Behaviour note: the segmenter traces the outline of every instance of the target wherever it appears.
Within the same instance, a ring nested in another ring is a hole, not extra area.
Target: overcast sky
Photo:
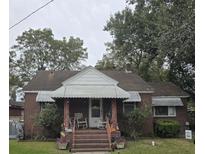
[[[9,39],[10,46],[14,44],[17,36],[22,34],[22,32],[31,28],[37,29],[38,28],[51,28],[54,34],[54,37],[61,40],[63,36],[68,37],[70,36],[79,37],[84,40],[84,44],[88,49],[88,58],[85,64],[94,66],[98,60],[102,58],[103,53],[105,53],[105,47],[104,43],[113,40],[108,32],[103,31],[103,28],[110,16],[112,14],[125,8],[125,0],[55,0],[47,6],[30,17],[12,29],[10,31],[10,41]],[[49,1],[51,0],[10,0],[10,9],[9,13],[10,19],[10,26],[11,26],[26,16],[30,13]]]

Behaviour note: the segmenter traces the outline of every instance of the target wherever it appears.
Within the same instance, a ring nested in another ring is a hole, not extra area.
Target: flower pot
[[[118,143],[116,145],[117,149],[124,149],[125,145],[125,143],[123,142]]]
[[[58,142],[57,145],[58,145],[58,149],[63,150],[67,149],[67,143],[62,143]]]

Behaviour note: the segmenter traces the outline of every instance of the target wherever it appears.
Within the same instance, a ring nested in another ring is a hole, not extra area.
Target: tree
[[[195,91],[195,12],[194,14],[195,9],[194,8],[195,4],[194,0],[185,0],[187,1],[179,0],[173,0],[171,9],[167,10],[169,11],[168,16],[169,19],[167,23],[167,27],[166,31],[163,32],[163,36],[160,38],[159,43],[160,47],[167,59],[167,63],[169,64],[169,80],[179,85],[185,90],[191,94],[194,99]]]
[[[79,38],[69,37],[71,38],[65,38],[65,37],[61,40],[54,39],[54,36],[51,29],[43,29],[36,29],[38,30],[30,29],[27,31],[23,32],[21,36],[18,36],[16,40],[17,44],[11,47],[9,61],[10,70],[9,68],[10,78],[10,85],[11,87],[15,85],[20,86],[23,82],[28,81],[35,75],[36,71],[41,70],[62,70],[66,69],[69,70],[73,69],[77,69],[81,66],[81,62],[87,58],[87,49],[83,45],[83,41]],[[17,82],[19,84],[16,84],[16,80]]]
[[[194,28],[194,0],[165,0],[127,0],[127,4],[134,6],[134,9],[127,7],[122,11],[120,11],[111,16],[104,29],[105,31],[109,31],[113,38],[113,41],[106,44],[108,53],[107,54],[112,56],[104,56],[102,60],[97,63],[98,67],[103,67],[105,70],[107,66],[102,63],[103,62],[112,60],[112,65],[117,69],[126,69],[128,68],[134,72],[138,73],[141,77],[148,81],[161,80],[169,80],[179,85],[186,91],[193,95],[194,95],[194,80],[195,54],[194,35],[195,37]]]

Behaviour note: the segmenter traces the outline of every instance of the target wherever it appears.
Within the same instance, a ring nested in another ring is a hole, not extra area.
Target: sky
[[[84,42],[84,46],[87,47],[88,58],[84,64],[88,66],[89,65],[95,66],[97,60],[102,59],[103,53],[106,53],[106,48],[104,43],[111,41],[112,39],[111,35],[107,32],[103,31],[103,27],[105,26],[111,15],[118,11],[123,10],[126,5],[125,0],[54,0],[54,1],[18,25],[13,28],[9,31],[9,43],[10,47],[15,44],[15,39],[25,31],[31,28],[35,29],[44,28],[51,28],[54,34],[54,38],[58,39],[62,39],[64,37],[68,37],[72,36],[81,38]],[[13,25],[32,12],[46,3],[51,0],[10,0],[9,7],[9,28]]]

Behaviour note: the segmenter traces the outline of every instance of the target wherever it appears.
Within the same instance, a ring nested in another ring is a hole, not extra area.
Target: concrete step
[[[108,138],[107,134],[75,134],[75,139],[107,139]]]
[[[106,130],[76,130],[76,132],[74,133],[79,134],[107,134]]]
[[[108,138],[100,138],[102,139],[98,138],[92,138],[94,139],[90,138],[84,138],[80,139],[76,139],[75,142],[76,143],[108,143],[108,141],[109,143]]]
[[[109,143],[76,143],[72,146],[75,148],[109,148]]]
[[[112,151],[112,149],[110,148],[73,148],[72,147],[71,152],[91,152],[104,151]]]

